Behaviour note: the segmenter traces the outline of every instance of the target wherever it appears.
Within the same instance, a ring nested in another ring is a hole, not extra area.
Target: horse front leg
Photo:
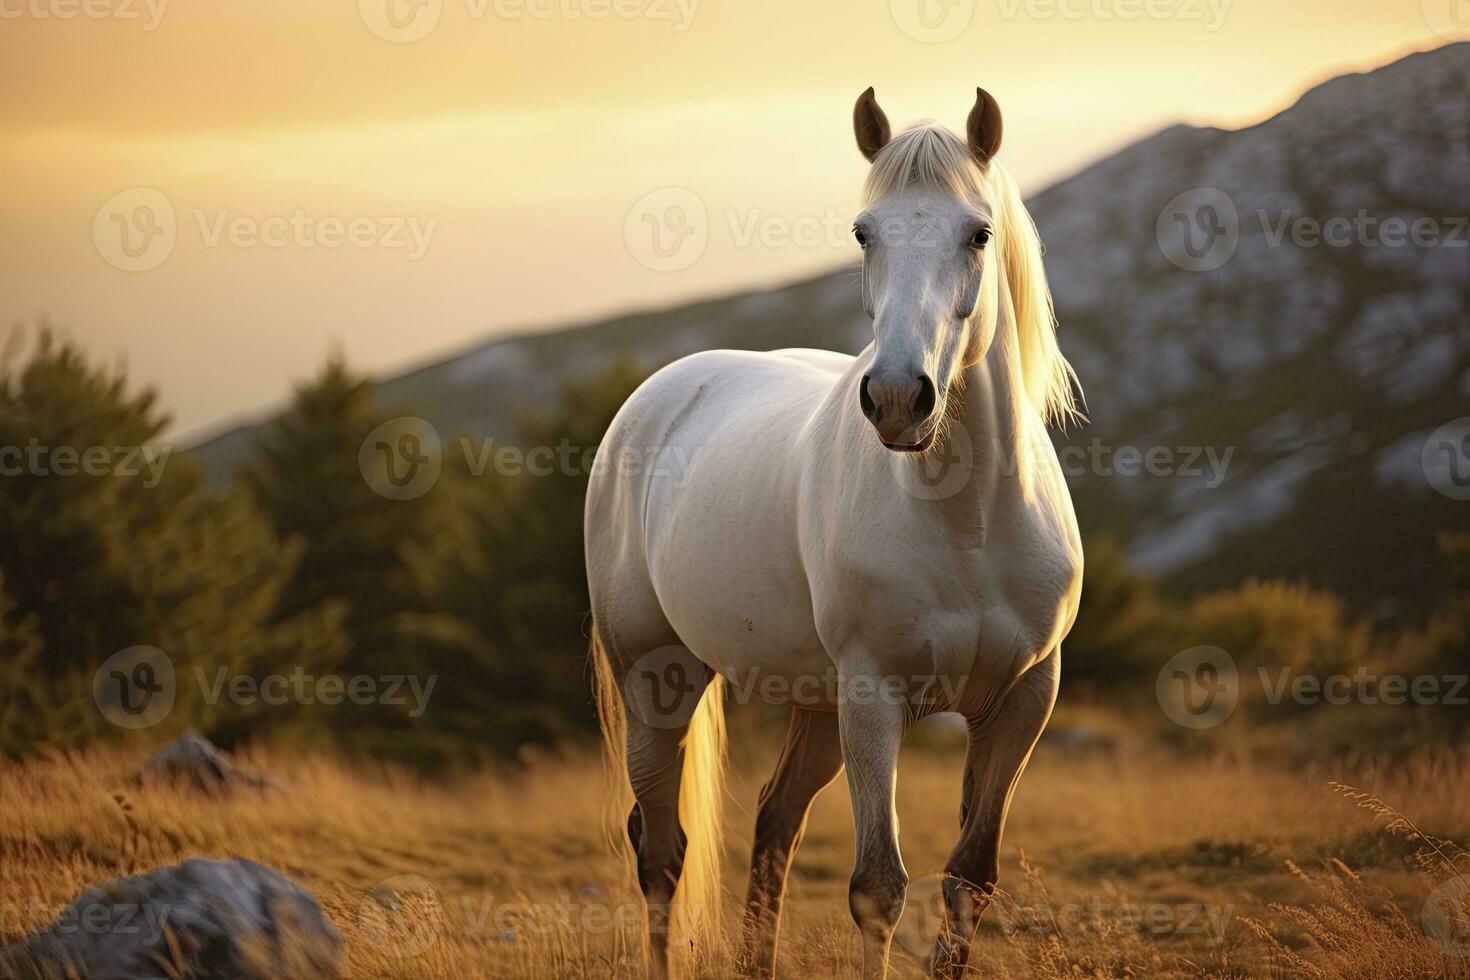
[[[961,836],[946,865],[943,886],[946,920],[927,963],[932,974],[945,980],[959,977],[965,972],[979,919],[990,903],[998,880],[1001,837],[1013,793],[1032,751],[1051,714],[1058,690],[1060,653],[1058,648],[1019,679],[992,717],[970,719]]]
[[[762,788],[756,825],[745,914],[743,948],[743,972],[750,977],[767,978],[774,975],[782,903],[789,866],[798,847],[811,803],[817,793],[834,779],[843,766],[836,713],[793,707],[786,741],[772,779]]]
[[[891,937],[904,907],[908,880],[899,849],[895,803],[896,772],[899,750],[910,717],[907,703],[888,703],[878,676],[858,678],[845,674],[842,696],[839,701],[838,717],[843,761],[846,768],[854,815],[856,838],[855,862],[849,889],[849,908],[862,936],[863,958],[862,976],[867,980],[883,980],[886,974]]]

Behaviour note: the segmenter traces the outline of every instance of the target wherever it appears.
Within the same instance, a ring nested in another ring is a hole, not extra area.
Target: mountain
[[[1362,612],[1389,619],[1422,614],[1446,587],[1433,544],[1437,530],[1468,527],[1465,502],[1434,490],[1426,473],[1425,442],[1470,408],[1470,42],[1413,55],[1369,73],[1335,77],[1269,120],[1239,131],[1176,126],[1149,137],[1038,194],[1028,203],[1044,240],[1063,342],[1086,390],[1088,422],[1058,435],[1085,533],[1116,535],[1129,557],[1175,593],[1231,585],[1248,576],[1302,578],[1343,592]],[[514,439],[521,413],[552,401],[567,378],[598,372],[620,354],[650,366],[705,348],[821,347],[856,352],[872,337],[851,269],[790,286],[495,342],[380,383],[383,404],[412,406],[441,431]],[[253,430],[242,427],[195,448],[214,478],[223,480],[250,450]],[[1470,469],[1470,442],[1449,441],[1445,465]]]

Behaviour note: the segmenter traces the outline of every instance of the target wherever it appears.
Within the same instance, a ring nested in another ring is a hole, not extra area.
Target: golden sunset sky
[[[865,169],[849,130],[852,100],[870,83],[896,126],[926,115],[960,126],[980,84],[997,96],[1007,119],[1003,159],[1027,190],[1036,190],[1115,149],[1175,121],[1237,127],[1278,112],[1314,83],[1451,41],[1432,0],[394,0],[0,0],[0,314],[6,327],[47,317],[99,358],[124,358],[134,381],[156,385],[183,442],[277,403],[336,346],[361,370],[393,372],[498,335],[799,278],[854,259],[847,233]],[[636,244],[638,200],[667,187],[691,192],[706,212],[705,251],[688,267],[660,272]],[[173,213],[173,238],[143,235],[165,223],[157,203]]]

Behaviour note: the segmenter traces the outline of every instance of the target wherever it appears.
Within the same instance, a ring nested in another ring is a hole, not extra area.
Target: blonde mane
[[[1014,310],[1022,380],[1029,401],[1048,423],[1064,423],[1076,417],[1079,387],[1075,374],[1058,346],[1054,310],[1043,264],[1041,240],[1013,178],[994,160],[982,169],[964,140],[936,122],[920,121],[897,135],[876,154],[864,188],[864,206],[913,186],[944,190],[975,205],[988,203],[993,210],[1005,281]]]

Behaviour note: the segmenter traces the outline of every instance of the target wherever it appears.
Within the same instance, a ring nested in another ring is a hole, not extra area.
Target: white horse
[[[870,87],[854,108],[858,146],[872,163],[854,233],[863,254],[862,301],[874,324],[874,342],[856,357],[812,350],[700,352],[657,371],[624,404],[608,431],[588,493],[585,521],[595,663],[607,746],[627,772],[635,801],[627,826],[646,903],[648,969],[667,974],[670,924],[687,930],[695,953],[717,940],[724,684],[792,705],[790,727],[776,772],[760,794],[740,966],[754,976],[772,974],[786,875],[814,795],[846,767],[857,830],[849,906],[861,934],[864,977],[882,978],[907,889],[895,814],[896,764],[905,729],[917,718],[944,710],[965,716],[969,734],[959,840],[944,869],[945,921],[927,965],[939,977],[963,973],[978,922],[996,887],[1000,838],[1012,792],[1055,703],[1062,640],[1075,619],[1083,560],[1073,508],[1046,426],[1074,412],[1074,376],[1059,350],[1037,233],[1010,176],[993,160],[1002,138],[999,107],[980,89],[963,139],[934,123],[920,123],[894,137]]]

